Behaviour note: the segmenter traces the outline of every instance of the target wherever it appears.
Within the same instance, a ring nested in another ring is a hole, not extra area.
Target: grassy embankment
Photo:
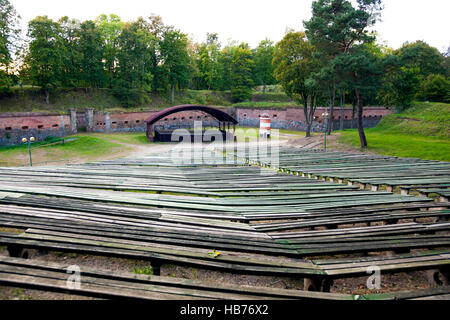
[[[384,118],[377,127],[365,130],[368,142],[368,150],[380,154],[433,160],[450,161],[450,104],[440,103],[416,103],[412,108],[399,113],[390,115]],[[345,130],[340,133],[339,142],[350,146],[356,148],[360,145],[358,133],[356,130]]]
[[[261,108],[265,107],[276,108],[281,108],[289,106],[297,106],[284,93],[279,91],[273,92],[268,92],[264,95],[259,91],[254,90],[251,100],[247,102],[234,104],[231,99],[230,91],[216,92],[205,90],[185,90],[176,94],[174,103],[167,94],[149,94],[139,106],[124,108],[114,96],[110,89],[97,89],[87,92],[83,89],[67,89],[52,93],[50,97],[50,104],[48,105],[44,102],[44,98],[38,87],[26,87],[24,88],[14,88],[12,94],[4,96],[0,96],[0,113],[13,112],[42,112],[65,113],[71,108],[82,110],[88,107],[93,107],[98,111],[121,112],[141,111],[150,110],[158,110],[177,105],[188,104],[194,104],[209,105],[225,107],[232,107],[236,106],[254,108]]]

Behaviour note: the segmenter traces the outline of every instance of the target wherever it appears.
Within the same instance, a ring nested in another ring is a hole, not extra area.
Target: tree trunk
[[[327,134],[330,135],[333,129],[334,119],[334,110],[335,92],[335,85],[333,85],[331,98],[330,103],[330,109],[328,123]]]
[[[357,97],[358,109],[358,118],[357,122],[359,137],[360,135],[361,148],[363,149],[367,148],[367,142],[363,126],[363,107],[362,102],[361,95],[358,89],[355,89],[356,97]]]
[[[266,86],[266,85],[264,82],[263,89],[263,100],[265,100]]]
[[[47,90],[49,89],[45,90],[45,100],[47,105],[49,105],[49,90]]]
[[[171,101],[174,102],[175,98],[175,84],[172,84],[172,88]]]
[[[352,103],[352,112],[351,125],[351,129],[355,128],[354,127],[354,123],[356,110],[356,103],[354,100]]]
[[[306,137],[310,137],[311,135],[311,124],[308,113],[308,98],[305,94],[303,97],[304,103],[303,101],[304,107],[303,107],[305,119],[306,125]]]
[[[309,116],[307,130],[311,133],[312,126],[314,121],[314,116],[316,108],[315,103],[315,97],[313,94],[311,97],[309,113]]]
[[[341,92],[340,114],[340,130],[343,130],[344,128],[344,112],[345,96],[345,92]]]

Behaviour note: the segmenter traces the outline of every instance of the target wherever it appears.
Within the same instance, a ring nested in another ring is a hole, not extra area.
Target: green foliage
[[[112,14],[108,16],[102,13],[95,21],[101,35],[104,49],[104,57],[107,82],[110,89],[116,72],[116,64],[118,53],[120,49],[119,44],[119,39],[123,26],[124,25],[119,16]]]
[[[419,74],[424,78],[425,78],[431,74],[438,74],[445,75],[445,71],[443,66],[445,58],[436,48],[430,46],[426,43],[422,41],[417,41],[413,43],[407,43],[403,45],[400,49],[394,53],[399,56],[402,66],[409,68],[416,68],[419,70]]]
[[[312,72],[317,70],[317,61],[314,57],[314,48],[308,41],[304,32],[292,32],[285,35],[285,37],[276,45],[276,49],[273,60],[273,63],[275,67],[274,73],[276,78],[281,85],[285,93],[292,99],[298,102],[303,102],[305,98],[309,95],[311,91],[307,84],[307,79],[311,76]]]
[[[134,269],[134,273],[136,274],[153,275],[153,272],[152,267],[145,267],[139,268],[135,267]]]
[[[312,3],[312,18],[304,23],[307,35],[311,43],[316,49],[321,62],[321,70],[309,81],[310,85],[328,86],[331,93],[330,104],[331,116],[328,121],[332,121],[336,88],[344,89],[348,86],[355,91],[358,108],[358,129],[361,140],[361,147],[365,148],[367,144],[362,123],[363,105],[364,95],[373,90],[375,80],[372,76],[377,68],[363,59],[367,57],[371,57],[369,45],[373,43],[376,37],[368,31],[369,27],[375,24],[381,8],[381,0],[356,0],[356,6],[349,0],[317,0]],[[330,134],[332,126],[330,124],[328,131]],[[377,59],[370,59],[372,63]]]
[[[450,102],[450,80],[441,75],[437,75],[431,74],[423,81],[420,87],[418,94],[418,99],[425,100],[437,102]]]
[[[96,87],[103,87],[104,81],[103,64],[102,60],[104,55],[104,50],[102,38],[102,34],[93,21],[86,21],[81,24],[80,29],[79,47],[78,48],[81,54],[80,65],[81,79],[87,88],[87,86]]]
[[[47,93],[46,99],[48,104],[49,89],[58,87],[61,80],[63,65],[63,43],[60,34],[60,28],[59,24],[50,19],[46,16],[38,16],[29,23],[28,36],[31,40],[29,47],[29,51],[25,58],[26,69],[24,70],[27,78],[32,84],[39,86]]]
[[[383,105],[390,106],[395,106],[401,109],[405,109],[411,106],[416,94],[418,86],[420,82],[420,76],[418,68],[409,68],[397,65],[396,67],[387,70],[384,76],[382,87],[378,94],[378,99]]]
[[[251,97],[253,83],[252,76],[252,71],[254,67],[254,63],[251,51],[246,44],[242,44],[233,52],[232,65],[231,85],[232,101],[235,102],[241,102],[247,100]]]
[[[5,93],[9,93],[11,92],[11,88],[12,82],[11,78],[5,71],[1,70],[0,71],[0,93],[4,94]]]
[[[13,62],[13,55],[16,54],[19,49],[18,45],[20,37],[20,32],[19,21],[20,17],[17,13],[14,7],[9,0],[0,0],[0,93],[10,93],[10,88],[14,81],[13,76],[10,72],[11,65]]]
[[[266,39],[261,41],[254,53],[255,67],[255,79],[256,77],[255,85],[264,85],[263,93],[265,93],[266,86],[275,84],[276,80],[274,76],[274,68],[272,62],[274,56],[275,48],[272,41]]]
[[[113,91],[115,95],[121,102],[124,107],[134,107],[144,102],[144,97],[145,91],[150,91],[153,76],[151,72],[152,68],[151,62],[151,57],[149,48],[156,48],[156,40],[151,32],[149,32],[148,27],[145,21],[140,19],[132,23],[125,24],[119,37],[117,40],[121,48],[130,48],[127,50],[120,50],[117,54],[118,67],[116,72],[117,76],[113,81]]]
[[[178,30],[169,29],[164,34],[163,40],[160,43],[161,63],[162,61],[161,68],[166,78],[166,83],[170,85],[173,90],[176,85],[180,88],[186,88],[189,81],[189,71],[188,64],[190,60],[188,55],[187,48],[188,45],[187,36]]]

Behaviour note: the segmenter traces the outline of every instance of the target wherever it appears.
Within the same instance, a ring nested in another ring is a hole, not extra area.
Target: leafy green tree
[[[82,74],[81,80],[82,80],[86,88],[89,86],[93,89],[95,87],[101,87],[104,82],[103,61],[102,61],[104,54],[103,40],[100,32],[93,21],[88,20],[82,23],[80,27],[79,49],[81,53],[81,58],[80,63]]]
[[[11,65],[13,61],[13,55],[17,54],[19,49],[18,45],[20,38],[20,31],[19,23],[20,17],[9,0],[0,0],[0,93],[8,91],[13,81],[11,74]]]
[[[316,106],[315,104],[319,82],[311,78],[313,72],[317,71],[319,67],[317,59],[314,57],[315,49],[308,40],[304,32],[292,32],[287,34],[280,42],[276,44],[273,62],[275,67],[274,71],[275,77],[278,80],[286,94],[292,99],[303,104],[303,109],[307,127],[305,136],[310,137],[311,128],[314,118],[314,114]],[[308,99],[310,99],[311,102],[308,108]]]
[[[367,147],[367,141],[364,133],[362,120],[363,118],[363,112],[364,98],[374,94],[380,88],[381,78],[383,71],[381,57],[374,52],[373,46],[367,45],[359,45],[351,48],[348,54],[342,54],[333,59],[333,68],[345,78],[350,79],[349,82],[354,89],[357,101],[357,125],[362,149]]]
[[[167,76],[165,75],[165,71],[162,64],[162,60],[163,58],[161,50],[161,45],[163,41],[164,35],[167,32],[171,29],[170,27],[165,25],[161,17],[157,15],[151,15],[147,20],[147,24],[149,32],[153,35],[154,39],[156,39],[155,46],[154,50],[150,50],[151,72],[153,76],[152,84],[152,88],[155,93],[161,90],[167,90]]]
[[[395,106],[403,109],[411,106],[414,99],[421,80],[420,70],[416,67],[414,68],[403,66],[400,58],[396,55],[387,55],[383,60],[385,72],[383,76],[381,89],[378,93],[378,100],[381,104],[389,106]]]
[[[117,54],[118,70],[118,74],[114,81],[113,86],[114,93],[121,101],[123,105],[127,107],[136,105],[140,103],[146,91],[151,91],[152,73],[151,59],[150,55],[154,46],[155,39],[148,29],[148,26],[143,19],[139,19],[132,23],[125,23],[118,41],[120,49]]]
[[[161,56],[161,65],[168,83],[171,88],[171,100],[174,101],[175,97],[175,88],[177,85],[179,89],[186,88],[189,82],[189,57],[187,49],[188,45],[188,41],[186,35],[177,30],[168,30],[163,34],[163,39],[160,44]]]
[[[436,75],[430,74],[422,83],[418,95],[419,99],[437,102],[450,102],[450,81],[441,75]]]
[[[220,86],[220,78],[219,71],[220,73],[220,68],[218,64],[218,58],[220,51],[221,45],[219,41],[217,33],[207,33],[207,41],[206,43],[210,62],[211,68],[210,72],[207,76],[208,85],[208,89],[218,90]]]
[[[211,89],[211,83],[213,66],[213,62],[210,57],[208,48],[206,44],[202,43],[198,48],[197,55],[197,59],[199,71],[199,89]]]
[[[234,52],[238,49],[238,44],[235,42],[231,42],[226,45],[220,52],[218,56],[218,64],[219,84],[220,84],[219,88],[223,91],[227,90],[231,90],[232,84],[233,64],[233,60]]]
[[[374,24],[377,20],[378,14],[381,9],[381,0],[356,0],[356,8],[349,0],[318,0],[313,2],[312,7],[312,18],[308,21],[304,22],[308,38],[317,49],[324,69],[320,72],[323,79],[327,73],[332,84],[330,104],[329,131],[332,127],[331,125],[334,118],[335,80],[340,76],[332,61],[340,55],[350,55],[354,52],[360,55],[360,50],[351,51],[353,47],[371,43],[375,40],[375,36],[369,33],[368,28]],[[367,143],[362,125],[362,119],[358,118],[358,129],[362,148],[366,147]],[[355,87],[355,93],[358,98],[358,117],[362,117],[362,109],[363,105],[362,101],[361,90]],[[352,74],[350,79],[355,83],[358,74]]]
[[[188,41],[188,45],[187,49],[189,57],[190,62],[189,63],[189,85],[190,89],[194,89],[197,90],[202,89],[202,75],[200,70],[199,61],[199,56],[198,54],[200,45],[191,41]]]
[[[65,87],[76,87],[79,85],[82,78],[81,64],[82,54],[80,50],[80,27],[81,23],[75,19],[70,19],[66,16],[58,20],[59,25],[60,35],[62,46],[62,55],[61,84]]]
[[[109,16],[102,14],[95,21],[96,25],[100,32],[102,38],[104,50],[104,63],[106,70],[106,75],[107,81],[109,88],[112,88],[112,84],[114,80],[116,73],[116,67],[118,60],[119,43],[119,39],[124,23],[122,22],[120,17],[114,14],[110,14]]]
[[[444,56],[444,60],[442,64],[443,70],[444,70],[444,74],[448,79],[450,76],[450,46],[449,46],[446,51],[443,55]]]
[[[263,97],[265,96],[266,86],[269,85],[275,84],[274,69],[272,62],[274,55],[275,48],[274,47],[273,42],[268,39],[264,39],[266,40],[261,41],[256,49],[254,54],[255,62],[255,73],[258,84],[263,84]]]
[[[440,74],[445,75],[445,71],[443,66],[445,58],[436,48],[430,46],[426,43],[422,41],[417,41],[413,43],[407,43],[402,46],[396,53],[400,58],[400,62],[404,67],[409,68],[416,68],[419,70],[419,74],[424,78],[425,78],[431,74]]]
[[[251,97],[253,82],[252,78],[252,74],[254,66],[254,62],[252,52],[249,48],[247,44],[243,43],[234,50],[232,58],[231,90],[232,98],[233,102],[239,102],[247,100]]]
[[[25,72],[27,77],[33,84],[41,87],[45,94],[45,100],[48,105],[49,103],[50,90],[59,86],[61,82],[61,77],[63,66],[63,45],[60,34],[60,29],[59,24],[50,19],[46,16],[39,16],[29,22],[28,29],[28,36],[30,40],[28,51],[24,60],[25,66]]]

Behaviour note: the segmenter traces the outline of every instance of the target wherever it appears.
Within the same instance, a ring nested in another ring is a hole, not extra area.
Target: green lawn
[[[394,133],[390,133],[373,129],[366,129],[365,131],[368,142],[368,150],[373,151],[379,154],[386,155],[433,160],[450,161],[450,140],[432,137]],[[338,142],[350,145],[356,148],[360,146],[359,136],[357,130],[344,130]]]
[[[36,164],[47,162],[54,162],[58,161],[62,162],[75,161],[80,162],[93,161],[108,158],[123,156],[132,151],[134,145],[144,145],[149,143],[144,133],[138,133],[122,134],[119,133],[115,134],[79,134],[67,137],[64,139],[77,139],[62,144],[60,139],[50,139],[32,144],[32,153],[33,163]],[[0,166],[21,166],[29,164],[28,151],[27,145],[0,147]]]
[[[368,150],[385,155],[399,156],[433,160],[450,161],[450,104],[440,103],[417,103],[412,107],[405,111],[385,117],[376,128],[367,129],[365,130],[368,142]],[[343,130],[338,141],[356,148],[360,146],[358,132],[355,130]]]

